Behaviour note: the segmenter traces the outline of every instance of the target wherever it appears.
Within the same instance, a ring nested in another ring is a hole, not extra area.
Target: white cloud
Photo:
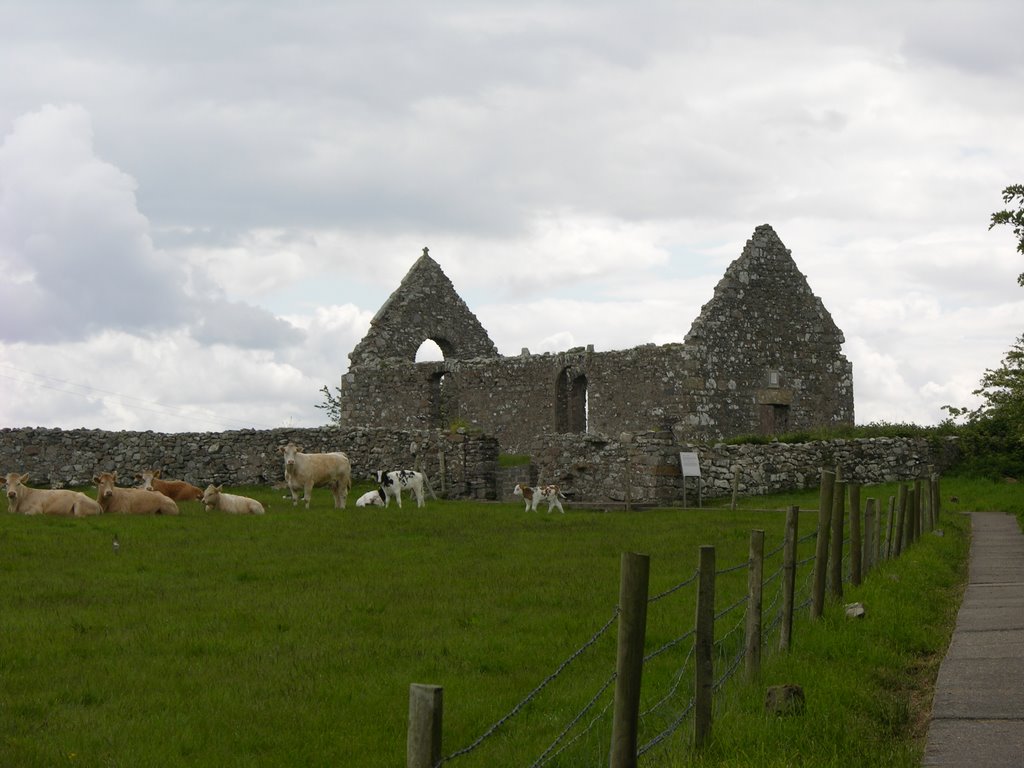
[[[1024,165],[1024,114],[1015,98],[1024,64],[1016,33],[1024,6],[998,0],[978,4],[909,2],[756,5],[702,2],[351,4],[144,4],[112,17],[88,0],[55,11],[45,2],[0,9],[0,362],[1,423],[172,429],[205,428],[213,417],[263,424],[321,423],[319,387],[336,384],[354,344],[426,245],[506,355],[591,344],[599,351],[680,340],[757,224],[771,223],[847,337],[860,420],[937,421],[942,403],[962,403],[1019,334],[1024,314],[1019,258],[1009,232],[986,230],[1002,189]]]

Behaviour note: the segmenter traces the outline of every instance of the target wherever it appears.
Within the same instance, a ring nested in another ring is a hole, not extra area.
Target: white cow
[[[8,473],[5,479],[5,493],[8,499],[10,512],[18,514],[29,515],[47,514],[52,515],[82,516],[99,514],[103,511],[97,502],[82,493],[65,489],[39,489],[28,487],[25,483],[29,478],[29,474]]]
[[[385,502],[385,497],[383,492],[378,488],[377,490],[369,491],[363,494],[357,499],[356,504],[357,507],[373,506],[384,506]]]
[[[401,509],[402,503],[401,492],[407,490],[414,494],[419,508],[425,506],[424,495],[425,476],[421,472],[410,470],[397,470],[385,472],[378,470],[378,481],[380,485],[380,490],[384,498],[384,506],[388,507],[391,497],[395,499]]]
[[[336,508],[344,508],[347,501],[347,495],[351,487],[351,462],[343,452],[302,454],[300,447],[291,442],[277,449],[283,455],[285,476],[294,505],[298,504],[298,489],[302,488],[306,509],[310,505],[313,486],[327,486],[331,488]]]
[[[553,507],[557,507],[564,515],[564,510],[559,499],[565,497],[557,485],[547,485],[535,487],[526,486],[517,483],[513,490],[513,495],[522,497],[526,503],[525,511],[536,511],[540,501],[548,500],[548,512],[550,513]]]
[[[203,491],[202,501],[207,511],[215,510],[233,514],[264,514],[265,510],[262,504],[257,500],[244,496],[226,493],[222,491],[223,486],[216,486],[212,483]]]

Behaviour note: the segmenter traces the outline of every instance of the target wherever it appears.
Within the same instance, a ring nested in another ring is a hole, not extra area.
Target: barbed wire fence
[[[896,556],[939,521],[938,478],[932,474],[928,496],[922,495],[919,481],[912,490],[901,485],[898,498],[890,498],[887,516],[869,498],[861,537],[858,486],[852,496],[857,501],[846,514],[840,501],[828,506],[858,520],[847,537],[841,520],[819,517],[815,530],[797,537],[798,507],[789,507],[783,541],[763,555],[763,531],[751,531],[751,559],[719,569],[711,567],[711,638],[702,638],[700,617],[703,583],[701,568],[651,598],[642,584],[642,639],[646,630],[649,610],[678,614],[678,603],[697,603],[697,625],[660,642],[655,649],[642,655],[643,687],[635,680],[635,707],[624,725],[620,714],[623,683],[621,646],[619,666],[589,684],[574,682],[581,704],[534,759],[521,763],[532,768],[566,765],[608,765],[615,768],[645,764],[670,750],[699,748],[711,726],[710,699],[703,701],[699,669],[703,661],[714,673],[709,684],[712,695],[720,699],[740,671],[746,669],[748,680],[757,676],[762,648],[785,652],[790,647],[793,615],[810,607],[812,620],[826,583],[834,596],[841,596],[844,583],[859,579],[882,560]],[[511,722],[539,704],[543,694],[569,677],[582,658],[608,650],[612,629],[631,611],[622,593],[608,620],[524,697],[469,744],[446,755],[441,752],[441,688],[436,686],[411,685],[407,758],[407,768],[439,768],[444,765],[460,765],[504,734]],[[847,494],[850,485],[823,471],[823,482],[833,494]],[[823,536],[833,544],[832,562],[822,561],[818,539]],[[742,595],[714,611],[714,594]],[[613,747],[625,737],[629,742],[627,751]],[[647,556],[624,554],[623,571],[629,559]],[[478,764],[495,765],[493,756]],[[813,555],[799,557],[813,548]],[[627,755],[617,762],[616,753]]]

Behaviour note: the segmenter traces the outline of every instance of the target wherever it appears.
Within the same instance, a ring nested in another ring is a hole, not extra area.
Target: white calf
[[[356,502],[356,507],[375,506],[384,506],[385,502],[385,497],[383,492],[378,488],[377,490],[369,491],[360,496]]]
[[[550,513],[553,507],[557,507],[564,515],[564,510],[560,502],[560,498],[565,498],[557,485],[547,485],[535,487],[526,486],[521,484],[516,484],[513,491],[513,495],[522,497],[525,502],[525,511],[536,511],[540,501],[544,500],[548,501],[548,512]]]
[[[400,509],[402,505],[401,492],[407,490],[415,495],[418,507],[425,507],[424,496],[424,490],[425,478],[422,472],[407,470],[399,470],[384,472],[378,470],[378,479],[384,499],[384,507],[388,506],[392,497],[396,500]]]
[[[203,493],[202,501],[207,511],[216,510],[231,514],[265,514],[264,506],[258,501],[251,498],[222,492],[222,486],[217,486],[210,484]]]

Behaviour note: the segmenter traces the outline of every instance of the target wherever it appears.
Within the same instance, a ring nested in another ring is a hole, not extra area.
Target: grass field
[[[264,517],[230,517],[184,503],[179,517],[29,518],[0,514],[0,766],[391,766],[404,764],[409,683],[444,686],[444,754],[470,746],[612,618],[618,596],[619,563],[623,551],[650,554],[652,596],[681,584],[694,574],[700,544],[715,544],[719,569],[746,563],[750,529],[765,529],[767,552],[780,546],[786,505],[817,506],[816,493],[745,501],[779,511],[710,509],[613,512],[524,513],[520,505],[429,501],[427,509],[332,509],[328,491],[317,490],[312,510],[295,509],[274,490],[234,488],[271,504]],[[917,665],[947,639],[965,552],[965,526],[951,517],[950,536],[922,541],[919,554],[883,568],[869,599],[878,606],[909,599],[929,614],[916,617],[924,637],[905,638],[888,625],[876,638],[823,640],[825,657],[866,654],[880,666],[873,681],[852,682],[842,670],[826,687],[837,697],[852,685],[856,698],[872,699],[877,686],[889,691],[905,665],[904,650],[875,650],[907,641]],[[600,637],[515,717],[469,753],[450,759],[450,766],[530,766],[615,668],[614,628]],[[642,765],[764,765],[750,756],[779,746],[758,742],[757,687],[728,683],[711,746],[700,758],[685,747],[691,729],[684,726]],[[650,605],[647,648],[659,648],[693,627],[693,588],[684,588]],[[601,722],[549,765],[606,765],[608,727]],[[645,668],[645,703],[667,690],[687,648],[683,642]],[[913,714],[876,736],[883,755],[914,754]],[[832,610],[821,623],[797,622],[793,662],[818,634],[846,636]],[[717,606],[728,606],[746,590],[744,570],[720,577]],[[768,663],[764,674],[800,677],[800,669]],[[926,601],[891,588],[894,583],[936,596]],[[814,530],[816,513],[801,514],[801,536]],[[906,689],[905,712],[911,713],[920,686]],[[839,765],[913,765],[897,762],[835,762]],[[823,675],[826,662],[816,656],[808,663]],[[789,760],[778,765],[832,764]],[[813,542],[804,543],[801,556],[813,553]],[[736,618],[723,619],[723,635]]]

